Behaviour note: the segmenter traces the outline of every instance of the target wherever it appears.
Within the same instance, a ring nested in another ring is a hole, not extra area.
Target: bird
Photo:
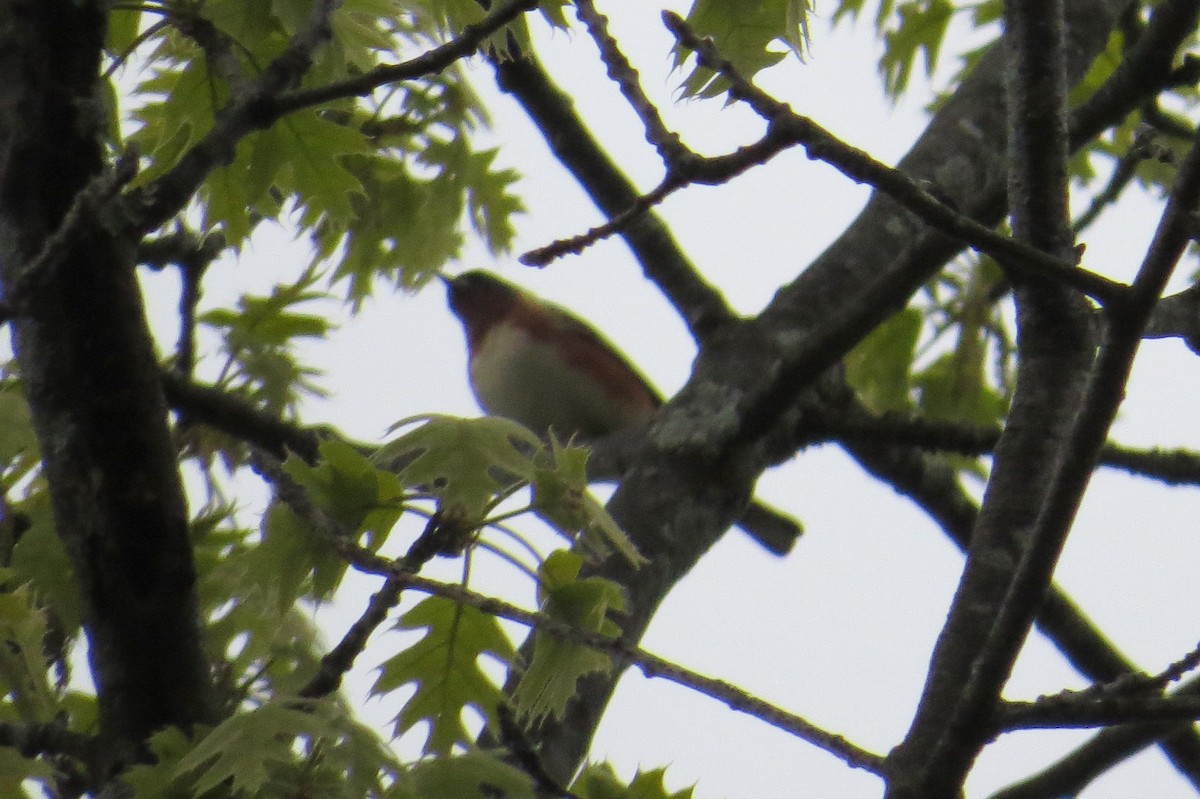
[[[468,353],[468,377],[474,396],[485,413],[515,421],[544,437],[551,430],[562,439],[576,437],[588,441],[647,422],[663,403],[662,397],[622,352],[586,322],[570,312],[486,271],[473,269],[452,278],[439,275],[446,287],[449,307],[464,329]],[[737,523],[768,550],[777,555],[788,554],[801,532],[799,522],[754,500]]]

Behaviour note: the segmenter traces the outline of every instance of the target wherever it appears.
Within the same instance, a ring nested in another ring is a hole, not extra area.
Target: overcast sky
[[[835,447],[820,447],[763,476],[758,495],[802,518],[808,532],[789,559],[773,559],[736,531],[727,536],[668,599],[643,642],[646,649],[747,689],[882,755],[906,732],[962,562],[953,545],[913,506],[868,478]],[[1162,487],[1102,471],[1095,481],[1059,570],[1059,581],[1122,649],[1149,671],[1158,671],[1192,647],[1197,639],[1197,491]],[[635,673],[625,677],[595,742],[594,757],[611,759],[626,778],[637,768],[669,766],[667,782],[674,790],[696,782],[697,797],[879,796],[881,782],[716,701]],[[660,210],[687,253],[741,312],[754,313],[823,249],[860,210],[868,191],[795,151],[718,188],[694,187],[669,199]],[[332,423],[355,438],[378,441],[394,420],[421,412],[478,413],[467,387],[463,339],[436,283],[416,295],[382,293],[327,341],[311,346],[305,356],[325,370],[332,398],[307,404],[304,423]],[[537,273],[516,264],[515,257],[494,260],[478,247],[448,272],[487,267],[579,312],[624,349],[660,389],[669,394],[685,382],[695,350],[683,326],[619,243],[612,240]],[[921,131],[932,88],[917,76],[912,98],[893,107],[881,94],[875,67],[880,49],[867,25],[829,32],[819,19],[808,64],[790,58],[761,81],[776,96],[879,159],[894,164]],[[494,139],[506,147],[500,159],[526,175],[519,188],[530,212],[519,219],[518,252],[586,229],[603,219],[561,171],[515,105],[495,92],[486,64],[474,62],[476,85],[494,107]],[[718,153],[758,137],[763,127],[751,114],[710,101],[674,104],[668,37],[658,20],[658,3],[607,3],[614,30],[673,126],[700,151]],[[585,36],[546,33],[539,25],[540,56],[606,145],[642,189],[657,184],[662,168]],[[1126,444],[1200,447],[1200,429],[1175,397],[1200,395],[1200,364],[1175,341],[1146,344],[1116,434]],[[210,269],[205,308],[230,302],[240,290],[262,291],[307,261],[303,243],[264,228],[241,257]],[[968,787],[980,797],[1054,759],[1086,733],[1043,732],[1008,736],[985,752]],[[1151,204],[1134,203],[1116,228],[1110,214],[1087,238],[1088,267],[1121,278],[1133,273],[1156,220]],[[1154,750],[1116,771],[1083,796],[1192,796]],[[1082,684],[1043,641],[1028,645],[1007,696],[1025,698]],[[360,610],[373,582],[361,581],[359,591],[317,615],[332,642]],[[164,275],[148,280],[163,342],[174,342],[174,278]],[[404,640],[392,633],[377,636],[358,667],[351,693],[360,698],[373,678],[370,670]],[[480,562],[475,586],[531,600],[530,586],[507,571]],[[384,725],[399,711],[401,697],[361,700],[364,714]],[[461,565],[441,562],[435,574],[455,580]],[[411,735],[399,744],[410,754],[417,745]]]

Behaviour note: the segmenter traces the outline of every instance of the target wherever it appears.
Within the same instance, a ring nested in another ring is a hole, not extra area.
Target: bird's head
[[[449,306],[463,324],[472,343],[479,343],[492,326],[507,318],[521,303],[521,292],[517,287],[487,272],[475,270],[450,278],[440,276],[447,288]]]

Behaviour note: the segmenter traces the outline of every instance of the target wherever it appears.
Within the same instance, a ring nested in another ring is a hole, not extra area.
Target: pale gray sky
[[[732,681],[882,755],[905,733],[962,561],[952,546],[915,508],[866,476],[834,447],[811,450],[762,478],[759,495],[803,518],[808,533],[788,560],[774,560],[738,533],[730,534],[668,599],[644,642],[646,649],[716,677]],[[1101,472],[1089,495],[1058,578],[1117,644],[1152,672],[1160,669],[1196,644],[1199,493]],[[627,675],[596,739],[594,756],[611,759],[626,778],[639,767],[669,766],[667,784],[676,789],[697,782],[696,797],[876,797],[882,784],[801,741],[677,686]],[[868,193],[831,169],[793,151],[721,188],[692,187],[659,209],[697,265],[747,314],[759,309],[854,217]],[[415,296],[383,295],[307,356],[326,370],[333,397],[308,404],[305,423],[332,423],[356,438],[379,441],[390,422],[421,412],[477,413],[467,386],[462,338],[437,284]],[[590,319],[629,354],[658,387],[669,394],[684,382],[694,350],[685,331],[618,242],[607,242],[539,273],[473,248],[458,269],[489,267]],[[912,98],[893,107],[882,97],[875,69],[879,48],[866,24],[829,33],[818,20],[809,63],[790,62],[764,76],[763,84],[795,108],[884,161],[895,163],[922,128],[930,88],[917,77]],[[494,104],[495,140],[506,144],[502,159],[527,175],[521,188],[530,212],[519,220],[519,251],[578,233],[602,219],[554,162],[513,103],[496,95],[486,65],[474,63],[477,86]],[[749,113],[711,101],[674,104],[667,35],[658,21],[659,3],[606,3],[615,31],[669,120],[695,148],[714,153],[754,139],[763,128]],[[589,38],[542,32],[538,37],[542,59],[628,173],[645,189],[656,183],[662,172],[636,121],[596,61]],[[1176,342],[1148,343],[1116,431],[1125,443],[1200,446],[1200,429],[1176,397],[1200,394],[1200,363]],[[210,270],[206,307],[229,301],[248,286],[261,291],[308,260],[303,247],[276,231],[263,230],[236,265],[231,259]],[[1053,760],[1084,732],[1012,734],[986,750],[968,787],[979,797]],[[1143,202],[1113,229],[1108,217],[1088,237],[1088,267],[1119,277],[1131,275],[1154,226],[1154,208]],[[1084,795],[1089,799],[1134,795],[1171,799],[1191,795],[1156,751],[1125,765]],[[1028,698],[1081,683],[1039,638],[1029,645],[1007,695]],[[317,617],[334,641],[361,609],[372,582],[355,592]],[[373,679],[371,669],[398,646],[396,634],[377,635],[358,667],[351,694],[360,696]],[[155,313],[166,343],[173,341],[174,279],[152,278]],[[481,562],[476,587],[530,599],[529,585]],[[400,699],[364,700],[363,713],[383,725],[400,709]],[[457,578],[458,564],[438,564],[440,577]],[[953,66],[954,39],[947,41],[943,69]]]

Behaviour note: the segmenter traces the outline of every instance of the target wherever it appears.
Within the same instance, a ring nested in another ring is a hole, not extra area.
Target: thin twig
[[[605,224],[580,235],[526,252],[520,262],[540,267],[561,256],[576,253],[616,233],[676,191],[693,184],[719,185],[754,167],[762,166],[780,153],[801,144],[810,157],[829,164],[857,183],[864,183],[887,194],[935,229],[957,238],[1017,273],[1048,277],[1075,288],[1105,305],[1121,301],[1129,287],[997,232],[977,222],[940,199],[936,187],[927,185],[847,144],[809,118],[794,113],[785,103],[779,102],[746,80],[727,59],[723,58],[712,41],[698,37],[680,16],[668,11],[662,17],[680,45],[695,51],[702,65],[723,75],[731,82],[730,97],[747,103],[768,122],[768,132],[758,141],[722,156],[704,157],[684,148],[675,137],[672,147],[659,150],[668,159],[668,173],[659,186]],[[647,137],[663,135],[648,128]]]
[[[899,413],[887,413],[877,416],[862,412],[826,412],[815,410],[806,415],[804,427],[798,431],[797,444],[803,446],[831,441],[909,446],[932,452],[940,452],[975,457],[992,453],[1002,434],[1002,428],[931,419]],[[1200,485],[1200,452],[1186,449],[1134,448],[1109,441],[1101,450],[1099,464],[1135,475],[1158,480],[1167,485]]]
[[[924,221],[944,233],[960,238],[974,248],[992,257],[1002,265],[1022,273],[1049,277],[1075,288],[1103,303],[1117,302],[1124,297],[1128,286],[1080,268],[1075,264],[1006,236],[978,223],[942,201],[933,192],[904,173],[872,158],[866,153],[848,145],[810,119],[796,114],[787,105],[771,97],[742,76],[727,59],[723,58],[712,41],[697,36],[682,18],[667,10],[663,15],[664,22],[680,44],[696,53],[701,64],[717,72],[730,81],[730,97],[748,104],[769,123],[768,134],[753,148],[744,148],[742,153],[717,159],[697,159],[690,165],[696,182],[708,182],[722,173],[735,174],[746,169],[762,156],[772,157],[786,147],[801,143],[810,157],[826,162],[857,182],[866,183],[890,196]]]
[[[575,4],[577,16],[584,24],[599,49],[601,58],[607,68],[607,74],[616,84],[643,124],[646,140],[657,149],[664,163],[667,167],[688,155],[688,149],[682,145],[678,134],[668,129],[659,112],[639,84],[637,72],[621,50],[617,42],[608,31],[606,17],[598,12],[591,0],[578,0]]]
[[[296,695],[308,699],[324,697],[338,690],[345,676],[364,649],[371,635],[385,621],[390,610],[398,604],[405,585],[401,576],[415,573],[438,552],[430,543],[437,530],[436,515],[404,557],[389,566],[390,572],[382,587],[372,595],[366,608],[344,634],[338,644],[322,657],[317,671]],[[312,503],[304,489],[285,472],[277,460],[260,452],[253,460],[255,469],[272,484],[277,499],[283,502],[327,542],[343,552],[355,547],[353,533]]]
[[[486,39],[523,13],[537,6],[539,0],[512,0],[496,8],[477,23],[465,26],[457,37],[419,56],[399,64],[381,66],[358,76],[311,89],[297,91],[277,97],[271,103],[272,115],[279,116],[339,99],[367,95],[381,86],[441,72],[457,61],[473,54]]]
[[[580,629],[543,614],[527,610],[502,600],[476,593],[457,584],[450,584],[403,572],[396,566],[355,545],[347,545],[341,550],[350,557],[350,564],[360,571],[395,579],[404,587],[439,596],[557,637],[604,651],[636,665],[648,677],[657,677],[688,687],[804,740],[838,757],[851,766],[879,774],[883,761],[882,757],[854,745],[841,736],[825,731],[802,718],[767,702],[727,682],[708,677],[642,650],[623,641],[602,634]]]

